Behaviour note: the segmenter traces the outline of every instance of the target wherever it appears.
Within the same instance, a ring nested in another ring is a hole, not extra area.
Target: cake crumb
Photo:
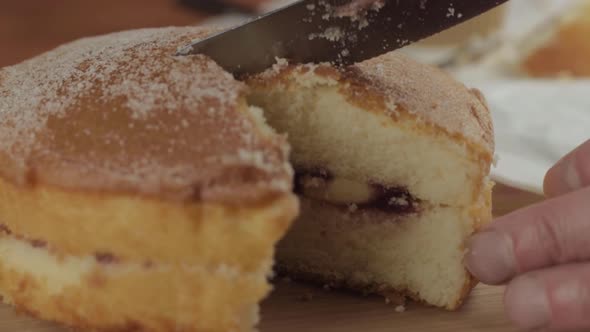
[[[385,303],[389,305],[390,304],[397,306],[395,307],[401,306],[405,306],[406,302],[406,297],[395,292],[380,290],[382,291],[378,291],[383,295],[385,299]],[[384,288],[385,286],[381,287]]]
[[[396,306],[394,310],[398,313],[402,313],[406,311],[406,307],[403,305],[400,305]]]
[[[448,10],[447,17],[454,17],[455,15],[455,8],[451,7],[449,7]]]
[[[304,302],[308,302],[313,300],[314,296],[313,292],[309,291],[306,292],[298,297],[298,300]]]
[[[426,10],[426,4],[428,0],[420,0],[419,7],[420,5],[420,9],[425,10]]]
[[[326,29],[323,33],[313,33],[309,35],[309,40],[313,40],[315,39],[322,38],[332,42],[336,42],[341,41],[344,36],[345,36],[344,33],[340,27],[334,26],[335,27],[330,27]]]
[[[302,187],[307,188],[321,188],[326,187],[326,183],[325,179],[318,177],[308,176],[304,176],[306,177],[301,178],[299,182]]]
[[[410,204],[406,197],[392,197],[389,202],[389,205],[402,206],[409,206]]]

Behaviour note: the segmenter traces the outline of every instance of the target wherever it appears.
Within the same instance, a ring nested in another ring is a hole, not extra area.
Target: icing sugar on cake
[[[289,190],[291,169],[288,165],[285,140],[271,132],[249,111],[244,99],[245,87],[212,61],[202,56],[173,56],[178,47],[210,34],[202,28],[167,28],[138,30],[79,40],[17,65],[0,70],[0,160],[5,177],[17,182],[32,184],[36,182],[79,189],[133,192],[187,199],[235,200],[256,199],[271,192]]]
[[[349,81],[347,85],[357,102],[366,102],[362,97],[364,90],[370,90],[372,95],[380,96],[385,107],[381,110],[392,116],[397,116],[402,112],[406,112],[416,117],[417,121],[441,128],[451,135],[463,137],[468,142],[488,150],[494,150],[493,124],[488,120],[488,105],[480,92],[475,89],[467,89],[462,83],[455,81],[447,74],[435,68],[418,64],[405,56],[396,52],[392,52],[343,68],[336,67],[328,63],[297,65],[291,65],[285,60],[279,58],[271,69],[261,74],[255,79],[258,84],[282,84],[281,78],[293,71],[299,74],[291,77],[303,86],[314,86],[319,80],[323,84],[336,84],[340,81]],[[429,91],[419,95],[417,91]],[[359,84],[363,89],[358,89]]]
[[[355,75],[367,81],[374,91],[389,99],[390,110],[393,114],[400,106],[424,121],[442,128],[452,135],[461,135],[471,142],[490,150],[494,148],[493,128],[486,115],[489,111],[486,103],[480,92],[474,89],[467,90],[464,85],[451,79],[449,75],[437,70],[434,76],[432,68],[415,63],[404,56],[394,52],[359,63],[351,67]],[[418,99],[412,91],[429,91]]]

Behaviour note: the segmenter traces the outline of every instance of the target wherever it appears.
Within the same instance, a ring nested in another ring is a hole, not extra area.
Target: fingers
[[[468,246],[469,250],[466,259],[466,263],[471,272],[484,283],[497,284],[512,280],[508,286],[505,298],[507,314],[516,324],[525,329],[567,331],[590,330],[590,263],[582,263],[590,260],[590,140],[558,162],[547,174],[544,185],[545,194],[549,197],[558,197],[498,219],[494,224],[472,238]]]
[[[482,232],[474,236],[468,244],[468,252],[466,258],[466,265],[473,274],[484,283],[493,284],[500,284],[513,278],[518,274],[555,265],[586,260],[590,260],[590,187],[579,191],[555,198],[500,218]]]
[[[521,328],[530,330],[571,331],[588,331],[590,327],[590,263],[575,265],[566,265],[523,275],[513,280],[508,286],[505,296],[505,307],[508,317]]]
[[[575,191],[584,187],[590,186],[590,140],[589,140],[559,161],[546,175],[544,183],[544,188],[545,194],[549,197],[555,197],[570,192]]]

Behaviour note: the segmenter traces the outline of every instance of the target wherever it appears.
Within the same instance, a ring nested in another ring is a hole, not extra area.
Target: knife
[[[336,65],[345,66],[381,55],[408,45],[464,22],[508,1],[504,0],[299,0],[290,5],[257,18],[237,27],[183,47],[178,50],[178,55],[203,54],[209,56],[221,66],[238,77],[263,71],[276,63],[277,58],[285,59],[292,63],[313,63],[330,62]]]

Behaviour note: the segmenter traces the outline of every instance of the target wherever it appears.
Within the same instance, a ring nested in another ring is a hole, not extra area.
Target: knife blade
[[[178,55],[203,54],[210,57],[225,69],[238,76],[260,72],[272,66],[278,58],[285,59],[292,63],[315,63],[328,62],[344,66],[378,56],[403,47],[464,22],[508,1],[503,0],[328,0],[299,0],[290,5],[257,18],[239,26],[186,46],[178,50]]]

